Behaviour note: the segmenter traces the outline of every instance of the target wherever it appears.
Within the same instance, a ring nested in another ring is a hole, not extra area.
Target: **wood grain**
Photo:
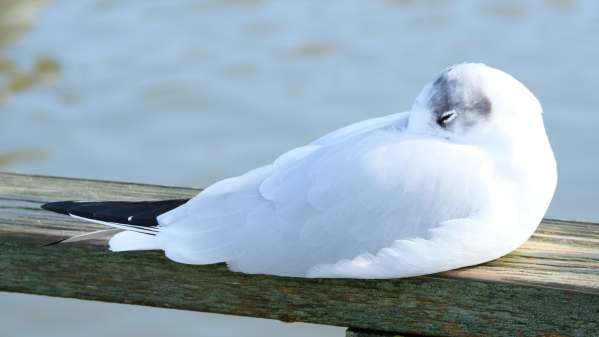
[[[224,265],[194,266],[175,263],[164,258],[161,252],[110,253],[102,241],[41,247],[45,243],[73,234],[99,229],[98,225],[86,223],[41,210],[38,206],[44,202],[62,200],[152,200],[193,196],[200,190],[193,189],[0,173],[0,290],[7,291],[201,311],[352,327],[351,333],[369,333],[376,330],[380,334],[443,336],[536,336],[540,337],[575,336],[599,336],[599,224],[545,220],[532,238],[522,247],[504,258],[479,266],[429,276],[398,280],[362,280],[285,278],[259,275],[253,276],[228,271]]]

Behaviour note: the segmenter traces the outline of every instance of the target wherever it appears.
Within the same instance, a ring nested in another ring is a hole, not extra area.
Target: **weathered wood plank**
[[[96,225],[83,223],[38,209],[41,202],[68,199],[101,200],[136,200],[184,197],[194,195],[198,190],[144,185],[19,175],[0,173],[0,290],[172,308],[344,326],[373,331],[434,336],[599,336],[599,226],[594,224],[556,221],[545,221],[532,239],[517,251],[499,260],[484,265],[436,275],[399,280],[317,280],[263,276],[251,276],[227,271],[225,265],[193,266],[174,263],[164,258],[161,252],[109,253],[104,242],[100,242],[41,247],[45,243],[67,235],[97,229]]]

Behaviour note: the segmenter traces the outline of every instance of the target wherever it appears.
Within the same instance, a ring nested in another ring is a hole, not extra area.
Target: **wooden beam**
[[[97,225],[86,223],[41,210],[38,206],[43,202],[61,200],[150,200],[192,196],[199,191],[193,189],[0,173],[0,290],[7,291],[152,306],[352,327],[349,333],[372,333],[397,335],[510,337],[515,336],[599,336],[599,224],[546,220],[528,243],[515,252],[501,259],[483,265],[435,275],[397,280],[308,279],[245,275],[228,271],[224,265],[194,266],[175,263],[166,259],[161,252],[110,253],[102,241],[41,247],[46,243],[69,235],[99,229]]]

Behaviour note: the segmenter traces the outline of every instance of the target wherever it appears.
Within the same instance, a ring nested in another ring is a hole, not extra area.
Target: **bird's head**
[[[525,132],[538,126],[539,122],[543,132],[541,105],[534,95],[521,83],[510,75],[500,70],[479,63],[465,63],[450,67],[442,71],[436,79],[424,87],[414,102],[410,115],[408,127],[412,132],[437,136],[458,143],[479,143],[500,141],[504,138],[513,140],[513,134]]]

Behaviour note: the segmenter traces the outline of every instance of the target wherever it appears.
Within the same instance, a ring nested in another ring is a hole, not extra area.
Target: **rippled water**
[[[442,68],[462,61],[480,61],[509,71],[533,90],[543,103],[548,132],[558,160],[561,182],[548,216],[563,218],[599,220],[598,158],[599,132],[599,72],[596,63],[599,58],[599,2],[558,0],[521,2],[411,1],[261,1],[257,0],[157,1],[47,1],[0,0],[0,170],[200,187],[265,163],[285,150],[305,143],[330,130],[351,122],[407,109],[419,88]],[[0,312],[0,323],[14,335],[48,335],[50,327],[60,335],[95,335],[100,327],[113,326],[132,335],[166,335],[171,329],[180,335],[235,335],[316,334],[312,327],[174,311],[0,294]],[[342,329],[331,328],[318,334],[342,336]]]

